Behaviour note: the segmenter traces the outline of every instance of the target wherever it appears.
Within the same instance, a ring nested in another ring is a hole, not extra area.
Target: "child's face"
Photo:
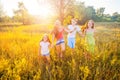
[[[71,20],[72,25],[76,25],[77,22],[75,20]]]
[[[55,24],[58,26],[61,26],[61,23],[58,19]]]
[[[91,28],[93,26],[93,22],[90,20],[88,23],[88,28]]]
[[[43,42],[44,40],[46,42],[48,39],[47,35],[46,37],[45,35],[43,38]]]

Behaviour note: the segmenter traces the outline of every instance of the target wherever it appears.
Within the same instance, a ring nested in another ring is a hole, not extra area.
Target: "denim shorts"
[[[75,38],[68,38],[68,46],[71,48],[75,48]]]
[[[64,39],[63,38],[58,40],[57,39],[56,45],[58,45],[62,43],[64,43]]]

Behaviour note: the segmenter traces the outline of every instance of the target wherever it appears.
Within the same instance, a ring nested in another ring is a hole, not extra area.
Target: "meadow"
[[[52,28],[52,25],[30,25],[20,26],[0,27],[0,80],[120,80],[120,23],[107,23],[103,22],[105,23],[95,23],[96,32],[95,35],[96,44],[95,49],[95,55],[93,55],[93,58],[89,59],[89,60],[85,58],[84,54],[84,38],[80,37],[77,34],[75,53],[76,54],[72,55],[70,50],[67,46],[67,43],[66,45],[66,49],[64,59],[59,59],[56,57],[56,53],[55,48],[51,49],[51,61],[49,66],[45,64],[42,60],[38,55],[39,43],[44,33],[50,33]],[[51,39],[51,35],[49,34],[50,39]]]

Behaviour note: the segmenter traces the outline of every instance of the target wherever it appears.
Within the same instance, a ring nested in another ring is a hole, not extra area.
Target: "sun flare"
[[[46,18],[50,16],[52,13],[53,15],[53,9],[52,9],[50,4],[46,2],[38,2],[33,0],[29,1],[25,0],[27,1],[24,2],[30,14],[34,15],[38,15],[42,17],[42,18]]]
[[[38,14],[43,17],[47,17],[51,14],[51,10],[49,6],[47,5],[41,5],[39,9]]]

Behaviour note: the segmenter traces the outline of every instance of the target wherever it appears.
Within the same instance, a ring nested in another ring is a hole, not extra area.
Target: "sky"
[[[94,6],[95,9],[97,9],[101,7],[105,7],[105,12],[103,13],[107,14],[111,14],[112,16],[112,13],[116,12],[120,13],[120,0],[77,0],[80,1],[85,2],[85,5],[88,6]]]
[[[52,11],[51,7],[45,2],[44,4],[44,0],[39,0],[40,2],[42,4],[38,4],[38,1],[37,3],[38,0],[4,0],[0,0],[0,2],[2,5],[6,14],[10,16],[13,16],[13,10],[19,9],[18,8],[18,2],[23,1],[25,5],[25,6],[28,10],[30,14],[36,15],[40,15],[40,14],[44,16],[47,15],[52,14],[53,9]],[[105,7],[105,12],[103,13],[107,14],[111,14],[112,16],[112,13],[116,12],[120,13],[120,0],[77,0],[80,1],[85,2],[85,5],[88,6],[92,6],[96,9],[101,7]]]
[[[6,14],[10,16],[13,16],[13,10],[17,10],[18,8],[18,2],[23,2],[25,6],[29,12],[31,14],[36,15],[40,15],[44,16],[52,14],[52,10],[50,6],[49,7],[49,3],[48,5],[44,0],[0,0],[0,4],[1,3]]]

